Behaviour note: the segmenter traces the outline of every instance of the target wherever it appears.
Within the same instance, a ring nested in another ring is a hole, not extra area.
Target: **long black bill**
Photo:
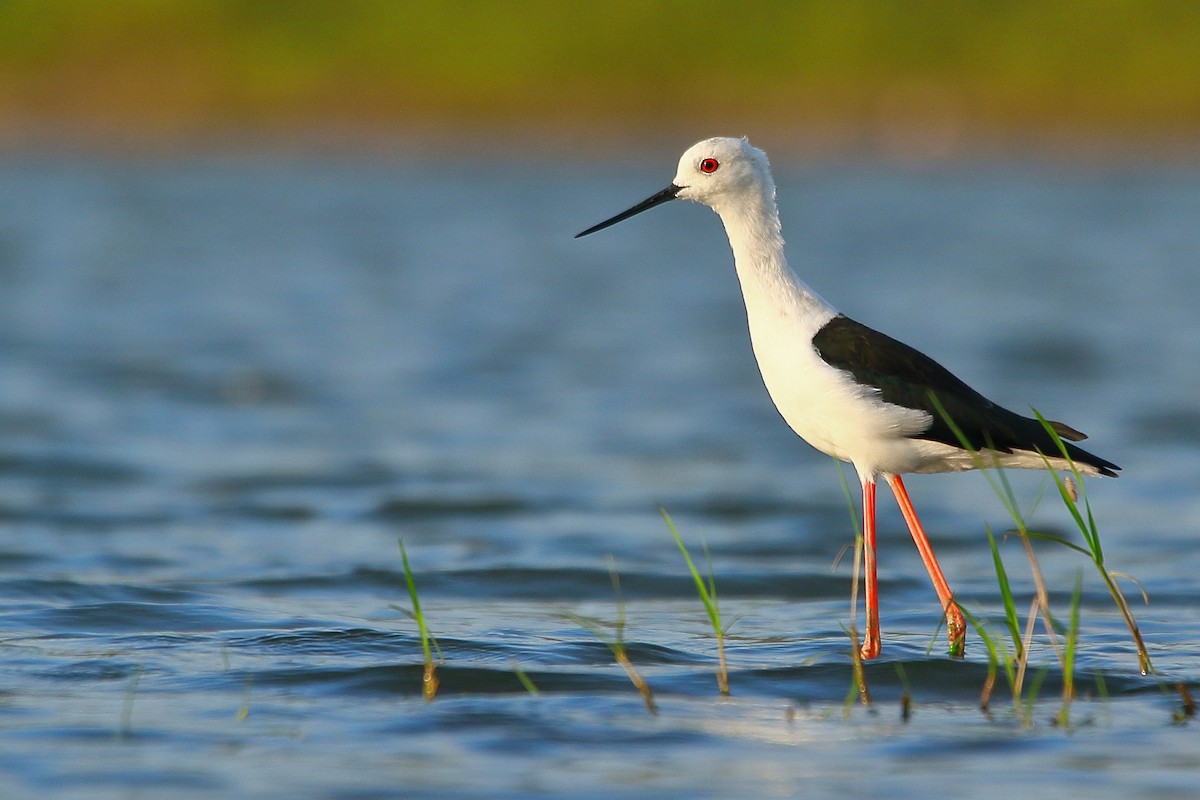
[[[634,206],[612,217],[577,234],[574,238],[579,238],[596,232],[616,224],[635,215],[676,198],[682,187],[672,184],[666,188]]]

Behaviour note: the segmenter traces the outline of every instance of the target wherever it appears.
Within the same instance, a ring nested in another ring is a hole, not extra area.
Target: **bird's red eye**
[[[714,173],[719,167],[719,163],[717,159],[709,157],[702,160],[699,165],[699,168],[703,173],[710,174]]]

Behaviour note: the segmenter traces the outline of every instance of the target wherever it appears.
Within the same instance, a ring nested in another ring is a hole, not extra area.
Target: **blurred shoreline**
[[[611,0],[600,5],[556,0],[445,2],[430,1],[268,2],[261,0],[114,0],[93,5],[65,0],[6,0],[0,7],[0,149],[12,152],[103,152],[143,156],[258,149],[350,155],[482,156],[560,160],[593,151],[633,158],[640,152],[673,151],[706,136],[749,136],[777,154],[817,161],[869,158],[921,163],[1018,157],[1070,162],[1200,161],[1200,5],[1161,0],[1069,0],[979,5],[952,1],[851,0],[744,6],[677,0]]]
[[[213,150],[262,148],[339,153],[462,154],[567,159],[580,152],[670,151],[708,135],[748,135],[777,152],[821,160],[875,158],[917,163],[1020,156],[1058,161],[1199,160],[1200,137],[1200,4],[1148,0],[970,3],[950,1],[852,0],[774,4],[617,0],[596,4],[556,0],[444,2],[374,0],[268,3],[257,0],[119,0],[87,4],[68,0],[8,0],[0,5],[0,148],[7,151],[91,151],[148,155]]]
[[[20,120],[9,116],[0,123],[0,156],[95,156],[153,160],[187,156],[263,152],[281,155],[434,160],[469,158],[557,163],[576,161],[583,154],[620,153],[625,160],[656,162],[699,139],[715,135],[745,136],[777,156],[814,163],[872,162],[924,165],[1020,160],[1033,163],[1135,165],[1139,163],[1188,166],[1200,164],[1200,130],[1117,131],[1080,126],[1052,125],[1002,129],[947,127],[943,121],[863,125],[845,121],[768,121],[731,116],[726,119],[628,120],[514,122],[443,120],[391,124],[341,118],[296,122],[180,121],[171,125],[145,125],[134,122],[90,119]]]

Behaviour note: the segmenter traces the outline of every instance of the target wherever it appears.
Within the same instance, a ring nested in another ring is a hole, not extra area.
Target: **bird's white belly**
[[[922,443],[909,438],[929,425],[928,413],[882,402],[877,389],[858,384],[850,374],[832,367],[822,360],[811,345],[811,335],[802,330],[781,336],[779,331],[757,335],[752,325],[751,336],[755,354],[767,390],[783,418],[797,434],[816,449],[833,457],[853,463],[860,474],[897,473],[919,470],[924,459]]]

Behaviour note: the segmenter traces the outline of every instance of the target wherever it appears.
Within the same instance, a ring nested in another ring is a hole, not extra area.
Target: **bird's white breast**
[[[927,413],[884,403],[876,389],[858,384],[850,374],[830,366],[822,360],[811,343],[812,336],[831,315],[814,325],[812,319],[801,321],[792,318],[748,313],[752,344],[764,383],[779,412],[792,429],[813,447],[833,457],[852,462],[861,471],[877,472],[908,471],[915,467],[919,454],[914,451],[910,436],[925,429],[929,422]]]
[[[739,277],[742,287],[752,345],[766,389],[786,422],[803,439],[823,453],[853,463],[860,473],[903,472],[918,470],[924,456],[911,436],[924,430],[929,424],[929,414],[883,402],[877,389],[857,383],[851,374],[823,362],[812,343],[813,336],[838,312],[799,281],[786,267],[780,272],[755,268],[743,269],[747,261],[739,260]]]

